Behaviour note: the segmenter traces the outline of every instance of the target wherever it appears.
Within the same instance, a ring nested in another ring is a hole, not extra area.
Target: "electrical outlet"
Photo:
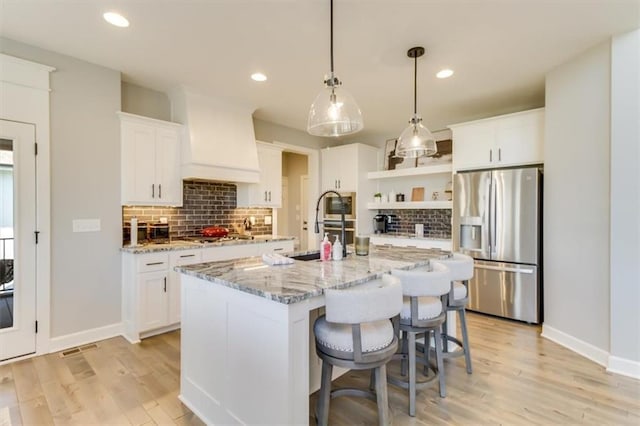
[[[96,232],[101,230],[101,224],[100,219],[76,219],[72,221],[73,233],[82,232]]]
[[[251,225],[255,225],[256,224],[256,220],[255,216],[250,216],[250,221]]]
[[[271,225],[272,223],[272,216],[268,215],[264,217],[265,226],[266,225]]]

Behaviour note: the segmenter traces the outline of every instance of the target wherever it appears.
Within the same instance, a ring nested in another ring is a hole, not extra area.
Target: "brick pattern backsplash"
[[[380,210],[381,214],[394,215],[388,229],[390,233],[415,235],[415,224],[424,224],[424,237],[429,238],[451,238],[451,209],[404,209],[402,210]]]
[[[251,230],[253,235],[270,235],[272,231],[272,225],[265,225],[265,216],[272,215],[272,208],[236,208],[236,185],[228,183],[192,181],[183,181],[183,207],[127,206],[123,207],[123,222],[128,222],[134,215],[140,222],[157,223],[161,217],[167,217],[171,230],[171,237],[199,236],[202,229],[208,226],[223,226],[234,232],[233,224],[241,224],[245,217],[255,216],[256,221]]]

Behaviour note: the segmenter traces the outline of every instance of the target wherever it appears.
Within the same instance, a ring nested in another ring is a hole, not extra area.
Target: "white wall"
[[[605,362],[609,347],[609,233],[610,113],[610,45],[607,41],[550,71],[546,76],[545,154],[544,231],[544,332],[556,331],[584,343],[584,352],[599,362]]]
[[[0,39],[0,48],[2,53],[55,67],[56,71],[51,74],[50,112],[51,148],[51,337],[62,336],[120,322],[120,285],[121,209],[119,205],[120,172],[119,149],[119,126],[115,112],[120,109],[120,73],[66,56],[6,39]],[[102,231],[93,233],[72,233],[72,220],[79,218],[100,218]]]
[[[635,362],[636,375],[640,378],[640,315],[638,311],[640,304],[640,52],[640,29],[633,32],[615,37],[612,42],[611,139],[611,284],[611,326],[610,349],[612,358],[609,367],[613,372],[625,368],[625,360]]]

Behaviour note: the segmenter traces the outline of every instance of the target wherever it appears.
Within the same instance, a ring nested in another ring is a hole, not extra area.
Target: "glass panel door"
[[[0,144],[0,329],[13,327],[14,295],[14,251],[13,238],[14,234],[13,223],[14,198],[13,191],[13,140],[0,139]]]

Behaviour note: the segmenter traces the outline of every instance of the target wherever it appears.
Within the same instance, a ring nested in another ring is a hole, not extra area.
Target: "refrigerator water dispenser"
[[[481,225],[460,225],[460,248],[471,250],[482,250],[482,235],[481,231],[482,227]]]

